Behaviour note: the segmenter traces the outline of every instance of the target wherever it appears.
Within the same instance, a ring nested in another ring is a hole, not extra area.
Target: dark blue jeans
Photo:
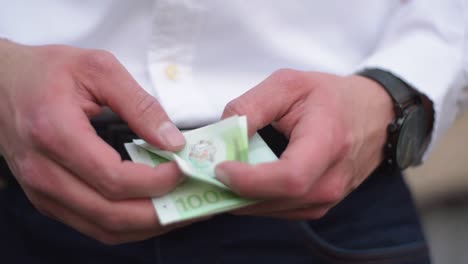
[[[3,160],[0,164],[0,174],[8,178],[7,188],[0,191],[0,263],[7,263],[184,263],[240,263],[244,264],[253,263],[391,263],[414,264],[430,263],[428,251],[415,208],[410,194],[399,171],[386,167],[379,168],[358,188],[320,220],[308,221],[288,221],[277,219],[244,216],[220,215],[209,220],[195,224],[149,240],[115,246],[106,246],[38,213],[32,206],[10,173]],[[122,131],[126,126],[96,128],[97,132],[122,152],[121,143],[128,140],[130,134]],[[278,154],[288,143],[269,129],[265,129],[262,135]]]

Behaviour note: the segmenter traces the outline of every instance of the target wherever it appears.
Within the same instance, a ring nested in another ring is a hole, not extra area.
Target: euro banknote
[[[125,145],[127,151],[134,162],[155,166],[164,162],[171,160],[175,161],[183,173],[187,178],[173,190],[162,197],[153,197],[152,202],[161,224],[165,225],[228,211],[254,203],[257,201],[241,197],[229,190],[230,189],[216,179],[214,171],[215,166],[221,162],[229,160],[235,160],[255,164],[277,160],[276,156],[257,133],[249,140],[247,134],[247,122],[245,116],[235,116],[198,129],[183,132],[187,144],[181,151],[175,152],[163,151],[139,139]]]
[[[183,149],[177,152],[164,151],[150,145],[142,140],[134,140],[133,143],[161,157],[175,161],[183,173],[189,177],[211,184],[216,185],[222,188],[228,188],[214,178],[214,167],[222,161],[233,160],[248,162],[248,146],[247,123],[245,116],[233,116],[220,122],[183,133],[187,143]]]

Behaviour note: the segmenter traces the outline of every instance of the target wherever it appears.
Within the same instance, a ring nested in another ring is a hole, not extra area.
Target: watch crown
[[[387,130],[388,128],[388,132],[393,133],[396,131],[397,131],[398,127],[395,123],[396,122],[393,122],[389,124]]]

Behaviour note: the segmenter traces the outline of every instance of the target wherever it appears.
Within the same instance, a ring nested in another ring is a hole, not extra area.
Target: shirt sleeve
[[[461,108],[461,111],[465,111],[468,112],[468,1],[465,1],[464,18],[465,31],[464,42],[464,86],[461,97],[460,98],[458,102]]]
[[[380,39],[375,49],[370,55],[357,69],[373,67],[388,70],[412,86],[431,101],[434,112],[434,122],[432,127],[431,138],[423,158],[427,156],[428,151],[441,134],[452,124],[459,109],[457,102],[461,94],[464,80],[463,67],[463,53],[465,24],[464,13],[466,13],[466,0],[402,0],[399,6],[383,31]]]

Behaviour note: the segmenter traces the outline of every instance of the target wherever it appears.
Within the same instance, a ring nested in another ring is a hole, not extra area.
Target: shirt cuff
[[[361,64],[356,70],[360,70],[366,68],[380,68],[390,72],[412,86],[432,103],[434,114],[433,119],[432,130],[429,143],[424,153],[422,160],[423,161],[427,158],[427,154],[434,144],[448,127],[453,123],[459,107],[457,102],[463,83],[462,60],[462,41],[458,40],[448,43],[430,34],[424,33],[417,33],[410,36],[404,37],[380,49]]]

